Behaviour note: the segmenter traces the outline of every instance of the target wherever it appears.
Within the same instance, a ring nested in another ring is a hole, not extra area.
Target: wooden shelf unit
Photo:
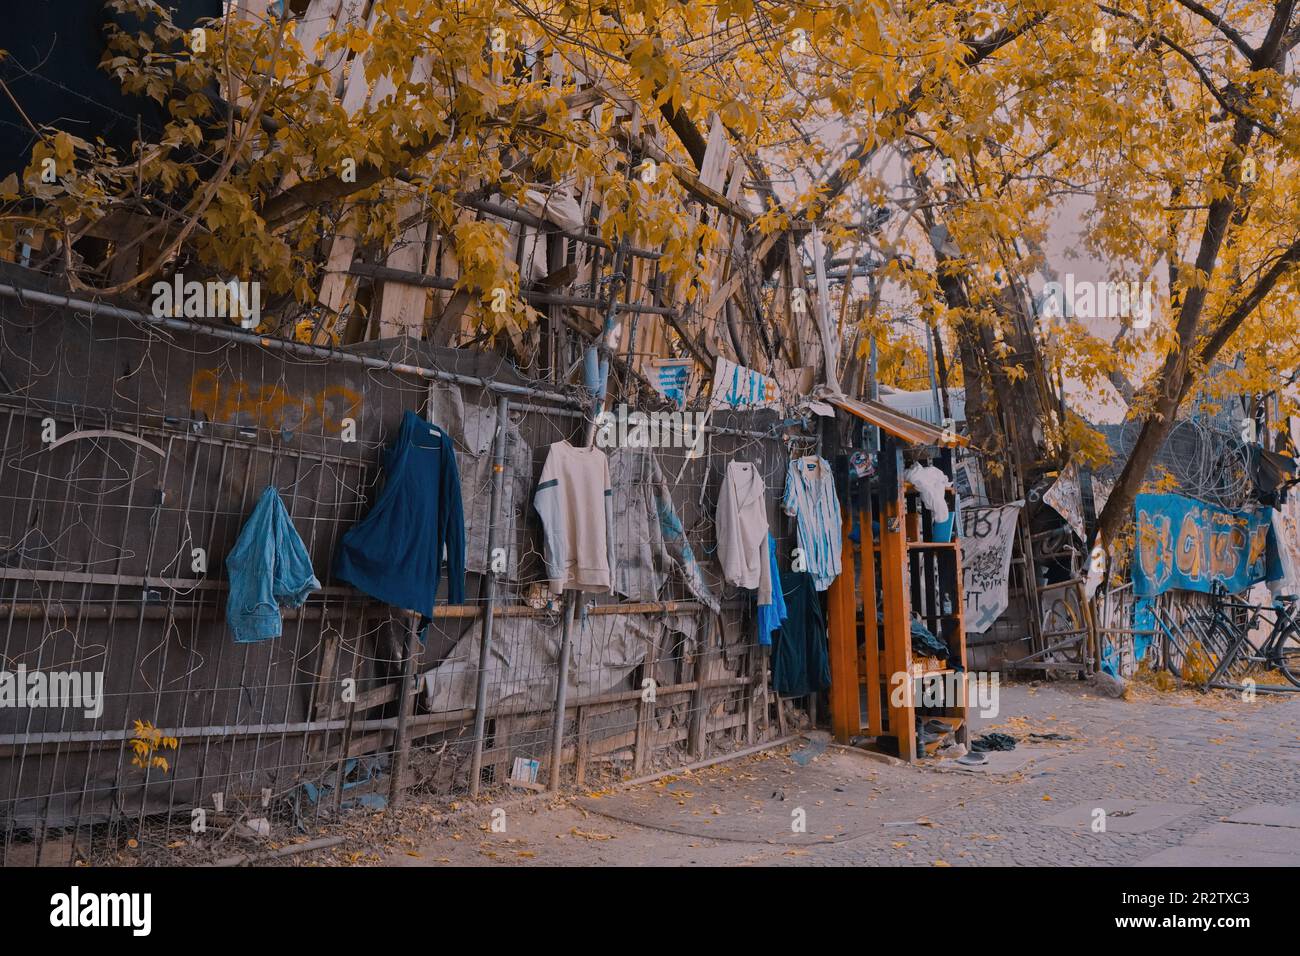
[[[918,494],[903,481],[901,442],[883,431],[876,475],[856,482],[854,506],[844,511],[842,571],[828,593],[829,650],[832,681],[830,693],[832,732],[841,743],[858,736],[895,738],[898,756],[913,762],[922,754],[916,735],[916,717],[939,719],[953,727],[958,742],[968,743],[965,670],[967,663],[964,628],[960,541],[936,542],[925,540],[934,534],[929,512],[921,512],[921,541],[906,540],[907,514],[921,511]],[[915,693],[914,663],[910,623],[913,610],[961,663],[961,672],[950,666],[924,675],[951,685],[941,707],[927,708]],[[858,514],[859,542],[851,542],[854,507]],[[944,453],[937,465],[951,474],[951,454]],[[879,536],[872,536],[873,520],[879,523]],[[900,688],[905,683],[912,687],[910,696]]]

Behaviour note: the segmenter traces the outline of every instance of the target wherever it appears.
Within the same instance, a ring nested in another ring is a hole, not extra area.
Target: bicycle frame
[[[1206,683],[1207,687],[1219,689],[1246,690],[1246,685],[1226,682],[1223,678],[1230,668],[1240,660],[1257,663],[1270,667],[1278,667],[1282,647],[1288,637],[1298,629],[1295,602],[1288,605],[1276,599],[1271,606],[1253,605],[1230,599],[1216,589],[1215,594],[1215,611],[1211,626],[1220,626],[1229,637],[1228,647]],[[1273,624],[1267,637],[1257,646],[1250,642],[1250,635],[1266,612],[1273,612]],[[1292,685],[1257,684],[1250,688],[1258,692],[1281,693],[1300,693],[1300,687]],[[1222,612],[1224,608],[1236,608],[1248,612],[1246,624],[1237,624]]]

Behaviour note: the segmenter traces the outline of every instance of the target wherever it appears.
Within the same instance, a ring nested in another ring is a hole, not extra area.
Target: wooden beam
[[[846,744],[861,730],[860,683],[857,663],[855,578],[853,553],[850,539],[851,518],[846,514],[842,529],[842,571],[831,584],[828,593],[828,625],[829,659],[831,674],[830,703],[832,732],[838,742]]]
[[[861,573],[861,602],[865,643],[864,664],[864,675],[867,692],[867,714],[866,733],[871,736],[880,735],[883,727],[881,697],[879,634],[876,610],[876,577],[874,545],[872,526],[873,508],[869,486],[864,496],[866,500],[860,514],[860,527],[859,550]]]
[[[911,689],[910,597],[909,593],[902,458],[898,443],[892,436],[882,435],[879,472],[881,501],[880,534],[881,575],[889,720],[888,732],[897,739],[899,757],[909,761],[916,760],[917,752]],[[906,682],[905,693],[897,693],[899,681]]]

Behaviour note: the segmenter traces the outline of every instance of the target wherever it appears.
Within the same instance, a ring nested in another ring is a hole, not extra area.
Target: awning
[[[817,397],[865,421],[878,427],[891,436],[913,445],[935,445],[947,447],[969,446],[969,439],[944,430],[875,401],[849,398],[840,394],[825,393]]]

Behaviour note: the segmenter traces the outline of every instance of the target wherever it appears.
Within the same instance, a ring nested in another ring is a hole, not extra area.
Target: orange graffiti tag
[[[325,432],[338,433],[343,429],[342,420],[358,413],[362,403],[361,395],[343,385],[329,386],[313,394],[292,394],[279,385],[266,384],[251,387],[243,381],[222,385],[215,369],[199,369],[192,376],[190,391],[190,405],[193,412],[205,414],[211,421],[277,430],[284,428],[303,429],[318,421]]]

